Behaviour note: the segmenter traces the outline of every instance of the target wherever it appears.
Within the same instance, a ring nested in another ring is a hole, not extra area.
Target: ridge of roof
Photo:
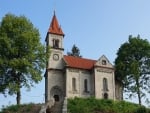
[[[55,11],[50,25],[50,26],[48,30],[48,33],[50,33],[64,36],[64,34],[61,28],[61,27],[58,22],[57,18],[55,14]]]

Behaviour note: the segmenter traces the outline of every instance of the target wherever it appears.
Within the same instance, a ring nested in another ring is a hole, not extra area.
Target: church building
[[[53,98],[56,101],[62,101],[66,98],[70,98],[79,97],[83,98],[92,97],[90,96],[100,99],[104,98],[105,99],[122,100],[123,96],[122,91],[122,86],[120,82],[115,79],[115,75],[114,74],[115,70],[113,66],[109,61],[105,55],[103,55],[97,60],[86,58],[64,55],[64,51],[63,40],[65,35],[64,34],[62,29],[59,24],[55,14],[54,12],[50,26],[47,33],[46,40],[45,39],[47,46],[51,46],[51,53],[49,57],[45,74],[45,100],[46,102]]]

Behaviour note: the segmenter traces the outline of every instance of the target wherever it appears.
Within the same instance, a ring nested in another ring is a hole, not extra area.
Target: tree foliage
[[[0,24],[0,90],[3,94],[7,94],[7,91],[9,95],[16,94],[17,94],[17,104],[20,104],[21,95],[20,88],[24,87],[29,88],[34,85],[33,84],[33,83],[37,83],[42,80],[42,71],[45,67],[46,61],[48,55],[47,55],[45,46],[40,43],[40,35],[38,29],[33,26],[33,25],[26,17],[22,16],[16,16],[12,14],[6,14],[3,18]]]
[[[141,99],[147,96],[146,95],[146,94],[150,94],[150,43],[145,39],[141,39],[139,35],[136,37],[132,37],[130,34],[128,41],[123,44],[122,44],[117,53],[117,58],[115,59],[116,77],[117,79],[121,80],[124,86],[125,93],[126,92],[128,92],[130,98],[136,95],[137,95],[139,102],[140,106],[141,104]]]
[[[71,50],[71,52],[67,52],[67,53],[69,56],[82,57],[80,54],[80,49],[74,44]]]

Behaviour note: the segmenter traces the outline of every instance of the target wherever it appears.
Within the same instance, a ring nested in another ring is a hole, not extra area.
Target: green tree
[[[74,44],[72,48],[71,52],[67,52],[67,53],[69,56],[82,57],[80,54],[80,51],[78,47]]]
[[[136,37],[132,37],[130,34],[128,41],[123,44],[122,44],[117,53],[117,58],[115,59],[116,77],[119,80],[121,80],[124,86],[124,91],[127,92],[128,92],[130,98],[136,95],[137,95],[139,102],[140,106],[141,104],[141,99],[144,97],[146,97],[146,93],[149,94],[150,92],[150,43],[145,39],[141,39],[139,35]]]
[[[7,93],[11,95],[16,94],[17,96],[16,98],[17,104],[20,104],[21,98],[21,88],[24,87],[28,89],[30,89],[34,84],[35,83],[40,83],[38,82],[42,80],[42,69],[44,69],[46,65],[47,55],[48,57],[45,46],[40,43],[40,36],[39,32],[27,18],[23,16],[16,16],[12,14],[6,14],[3,18],[0,24],[0,90],[3,94],[7,95]]]

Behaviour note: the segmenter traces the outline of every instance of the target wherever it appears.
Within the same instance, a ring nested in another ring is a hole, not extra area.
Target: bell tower
[[[64,34],[60,26],[56,17],[55,13],[55,11],[49,28],[47,33],[46,40],[47,46],[50,46],[51,50],[51,54],[49,59],[48,68],[61,69],[62,69],[62,66],[59,64],[63,56],[64,49],[63,46],[63,42]],[[54,65],[49,65],[52,64]]]
[[[63,42],[64,34],[60,26],[56,17],[55,13],[55,11],[51,21],[50,26],[47,33],[46,39],[45,39],[47,46],[50,46],[50,55],[48,60],[47,67],[45,75],[45,100],[46,102],[52,99],[54,99],[56,101],[63,101],[64,97],[64,89],[65,82],[63,74],[63,67],[64,69],[63,60],[63,55],[64,51]]]

